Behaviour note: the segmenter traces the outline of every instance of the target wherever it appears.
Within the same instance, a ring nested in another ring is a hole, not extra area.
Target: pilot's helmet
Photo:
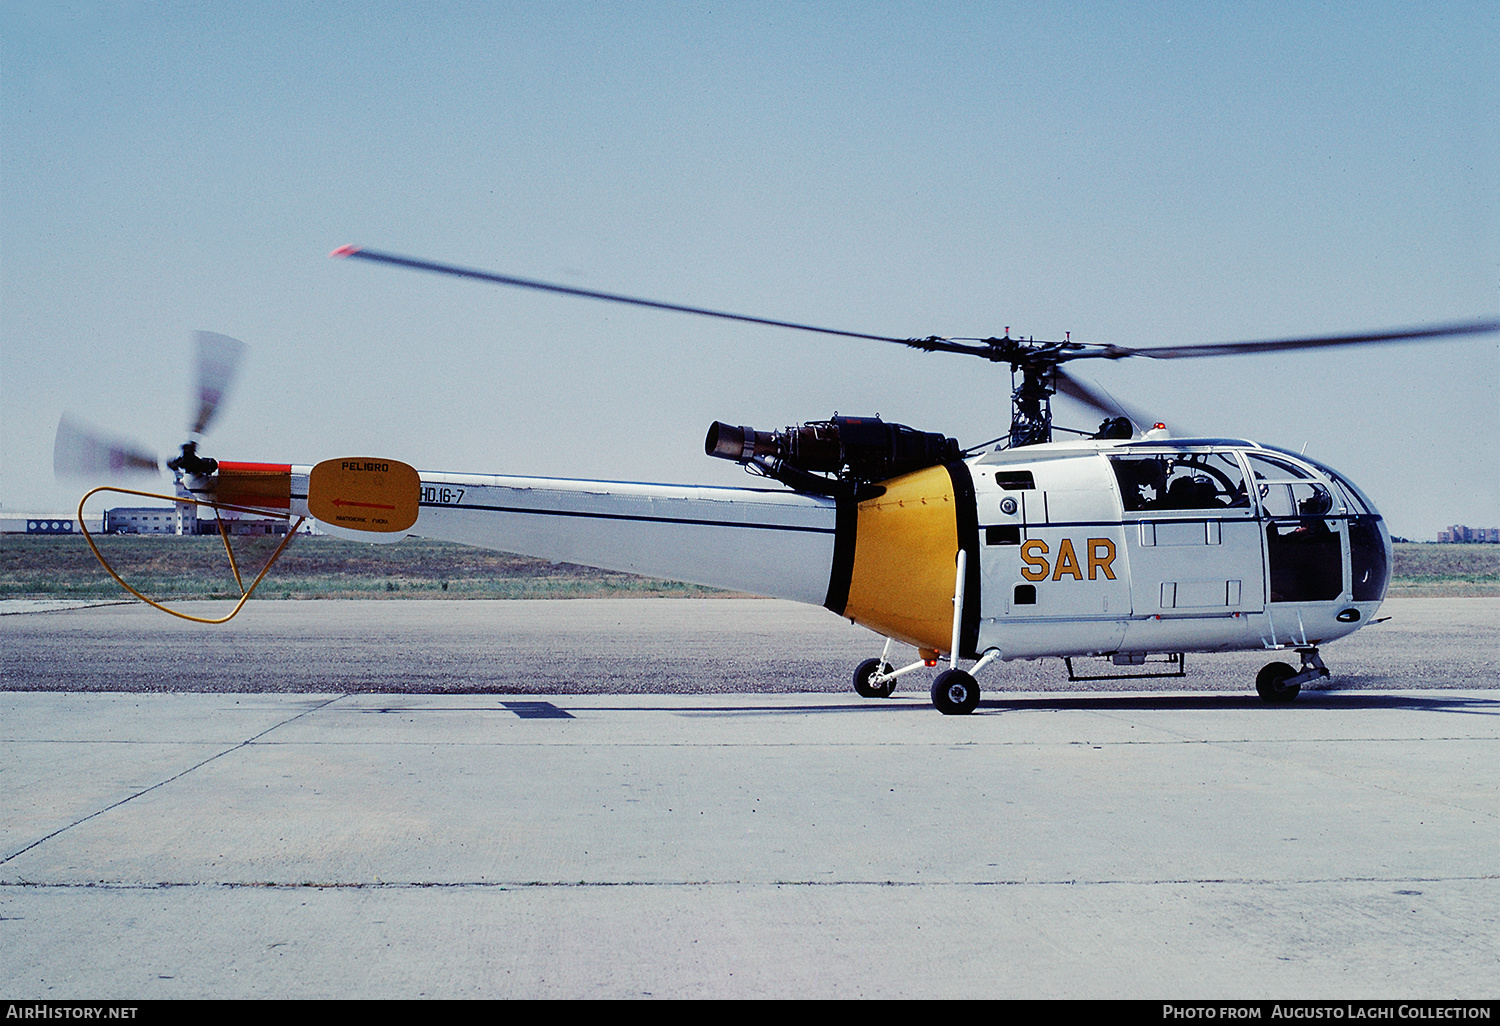
[[[1332,501],[1330,493],[1321,485],[1315,485],[1313,494],[1299,503],[1298,508],[1301,515],[1320,516],[1329,512],[1332,507]]]

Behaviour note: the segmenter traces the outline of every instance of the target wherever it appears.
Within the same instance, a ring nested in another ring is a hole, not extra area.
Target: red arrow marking
[[[331,504],[336,507],[343,506],[353,506],[367,508],[390,510],[395,510],[396,506],[390,505],[367,503],[338,499],[334,499]]]

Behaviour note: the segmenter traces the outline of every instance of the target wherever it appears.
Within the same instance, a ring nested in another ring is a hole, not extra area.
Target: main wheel
[[[1289,680],[1298,673],[1288,664],[1277,662],[1266,665],[1257,675],[1256,684],[1257,691],[1262,699],[1268,702],[1279,703],[1291,702],[1300,693],[1300,684],[1287,684]]]
[[[980,692],[976,681],[970,674],[962,670],[950,668],[937,675],[932,684],[931,693],[932,702],[939,711],[946,715],[969,714],[976,708],[980,697]]]
[[[871,685],[870,680],[876,673],[885,674],[891,672],[892,667],[881,660],[872,658],[861,662],[854,672],[853,685],[858,694],[866,698],[888,698],[894,692],[895,680],[887,680],[877,685]]]

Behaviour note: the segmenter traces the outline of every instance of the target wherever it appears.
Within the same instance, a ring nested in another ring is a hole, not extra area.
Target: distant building
[[[1472,528],[1465,525],[1453,525],[1439,532],[1438,541],[1449,543],[1500,543],[1500,528]]]
[[[169,535],[184,535],[219,534],[218,522],[214,519],[201,519],[196,516],[196,509],[185,504],[172,507],[150,507],[120,508],[105,510],[103,532],[107,534]],[[284,536],[291,530],[291,523],[283,518],[242,515],[232,519],[226,518],[224,522],[229,534],[237,536]],[[310,521],[303,526],[302,533],[311,533]]]
[[[236,536],[283,536],[291,532],[292,522],[285,519],[242,516],[237,519],[225,519],[224,523],[229,534]],[[196,523],[196,534],[219,534],[218,522],[212,519],[198,519]],[[308,519],[299,532],[305,535],[313,533],[311,527],[312,521]]]
[[[87,524],[80,524],[76,513],[28,513],[5,511],[0,516],[0,534],[69,535],[82,533],[85,525],[90,532],[109,534],[170,536],[175,535],[218,534],[217,522],[213,518],[197,519],[197,508],[185,505],[168,507],[124,507],[86,513]],[[224,520],[231,535],[283,536],[290,532],[292,522],[281,518],[246,515]],[[298,532],[305,535],[318,533],[309,517]]]
[[[36,518],[31,517],[26,518],[25,529],[26,534],[70,534],[74,532],[74,522],[72,518]]]
[[[67,513],[43,512],[17,512],[5,511],[0,517],[0,534],[63,535],[79,534],[84,526],[79,523],[76,511]],[[87,525],[90,530],[99,530],[101,519],[98,513],[90,513]]]
[[[107,509],[104,514],[103,533],[110,534],[177,535],[190,532],[184,530],[185,524],[192,524],[192,517],[184,517],[181,506],[169,507],[140,507]]]

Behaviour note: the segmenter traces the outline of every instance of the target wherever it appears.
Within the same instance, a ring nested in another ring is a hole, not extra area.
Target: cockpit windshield
[[[1324,482],[1318,481],[1313,472],[1288,460],[1251,453],[1247,457],[1264,512],[1270,516],[1321,516],[1340,513],[1367,514],[1371,509],[1357,490],[1345,480],[1325,467],[1314,464],[1334,485],[1333,492]]]
[[[1268,517],[1267,540],[1270,561],[1272,601],[1318,600],[1336,595],[1335,552],[1336,537],[1328,533],[1328,525],[1342,525],[1347,534],[1350,569],[1350,594],[1354,601],[1382,601],[1390,576],[1388,536],[1373,505],[1350,481],[1324,465],[1300,455],[1280,450],[1284,455],[1245,453],[1264,514]]]

